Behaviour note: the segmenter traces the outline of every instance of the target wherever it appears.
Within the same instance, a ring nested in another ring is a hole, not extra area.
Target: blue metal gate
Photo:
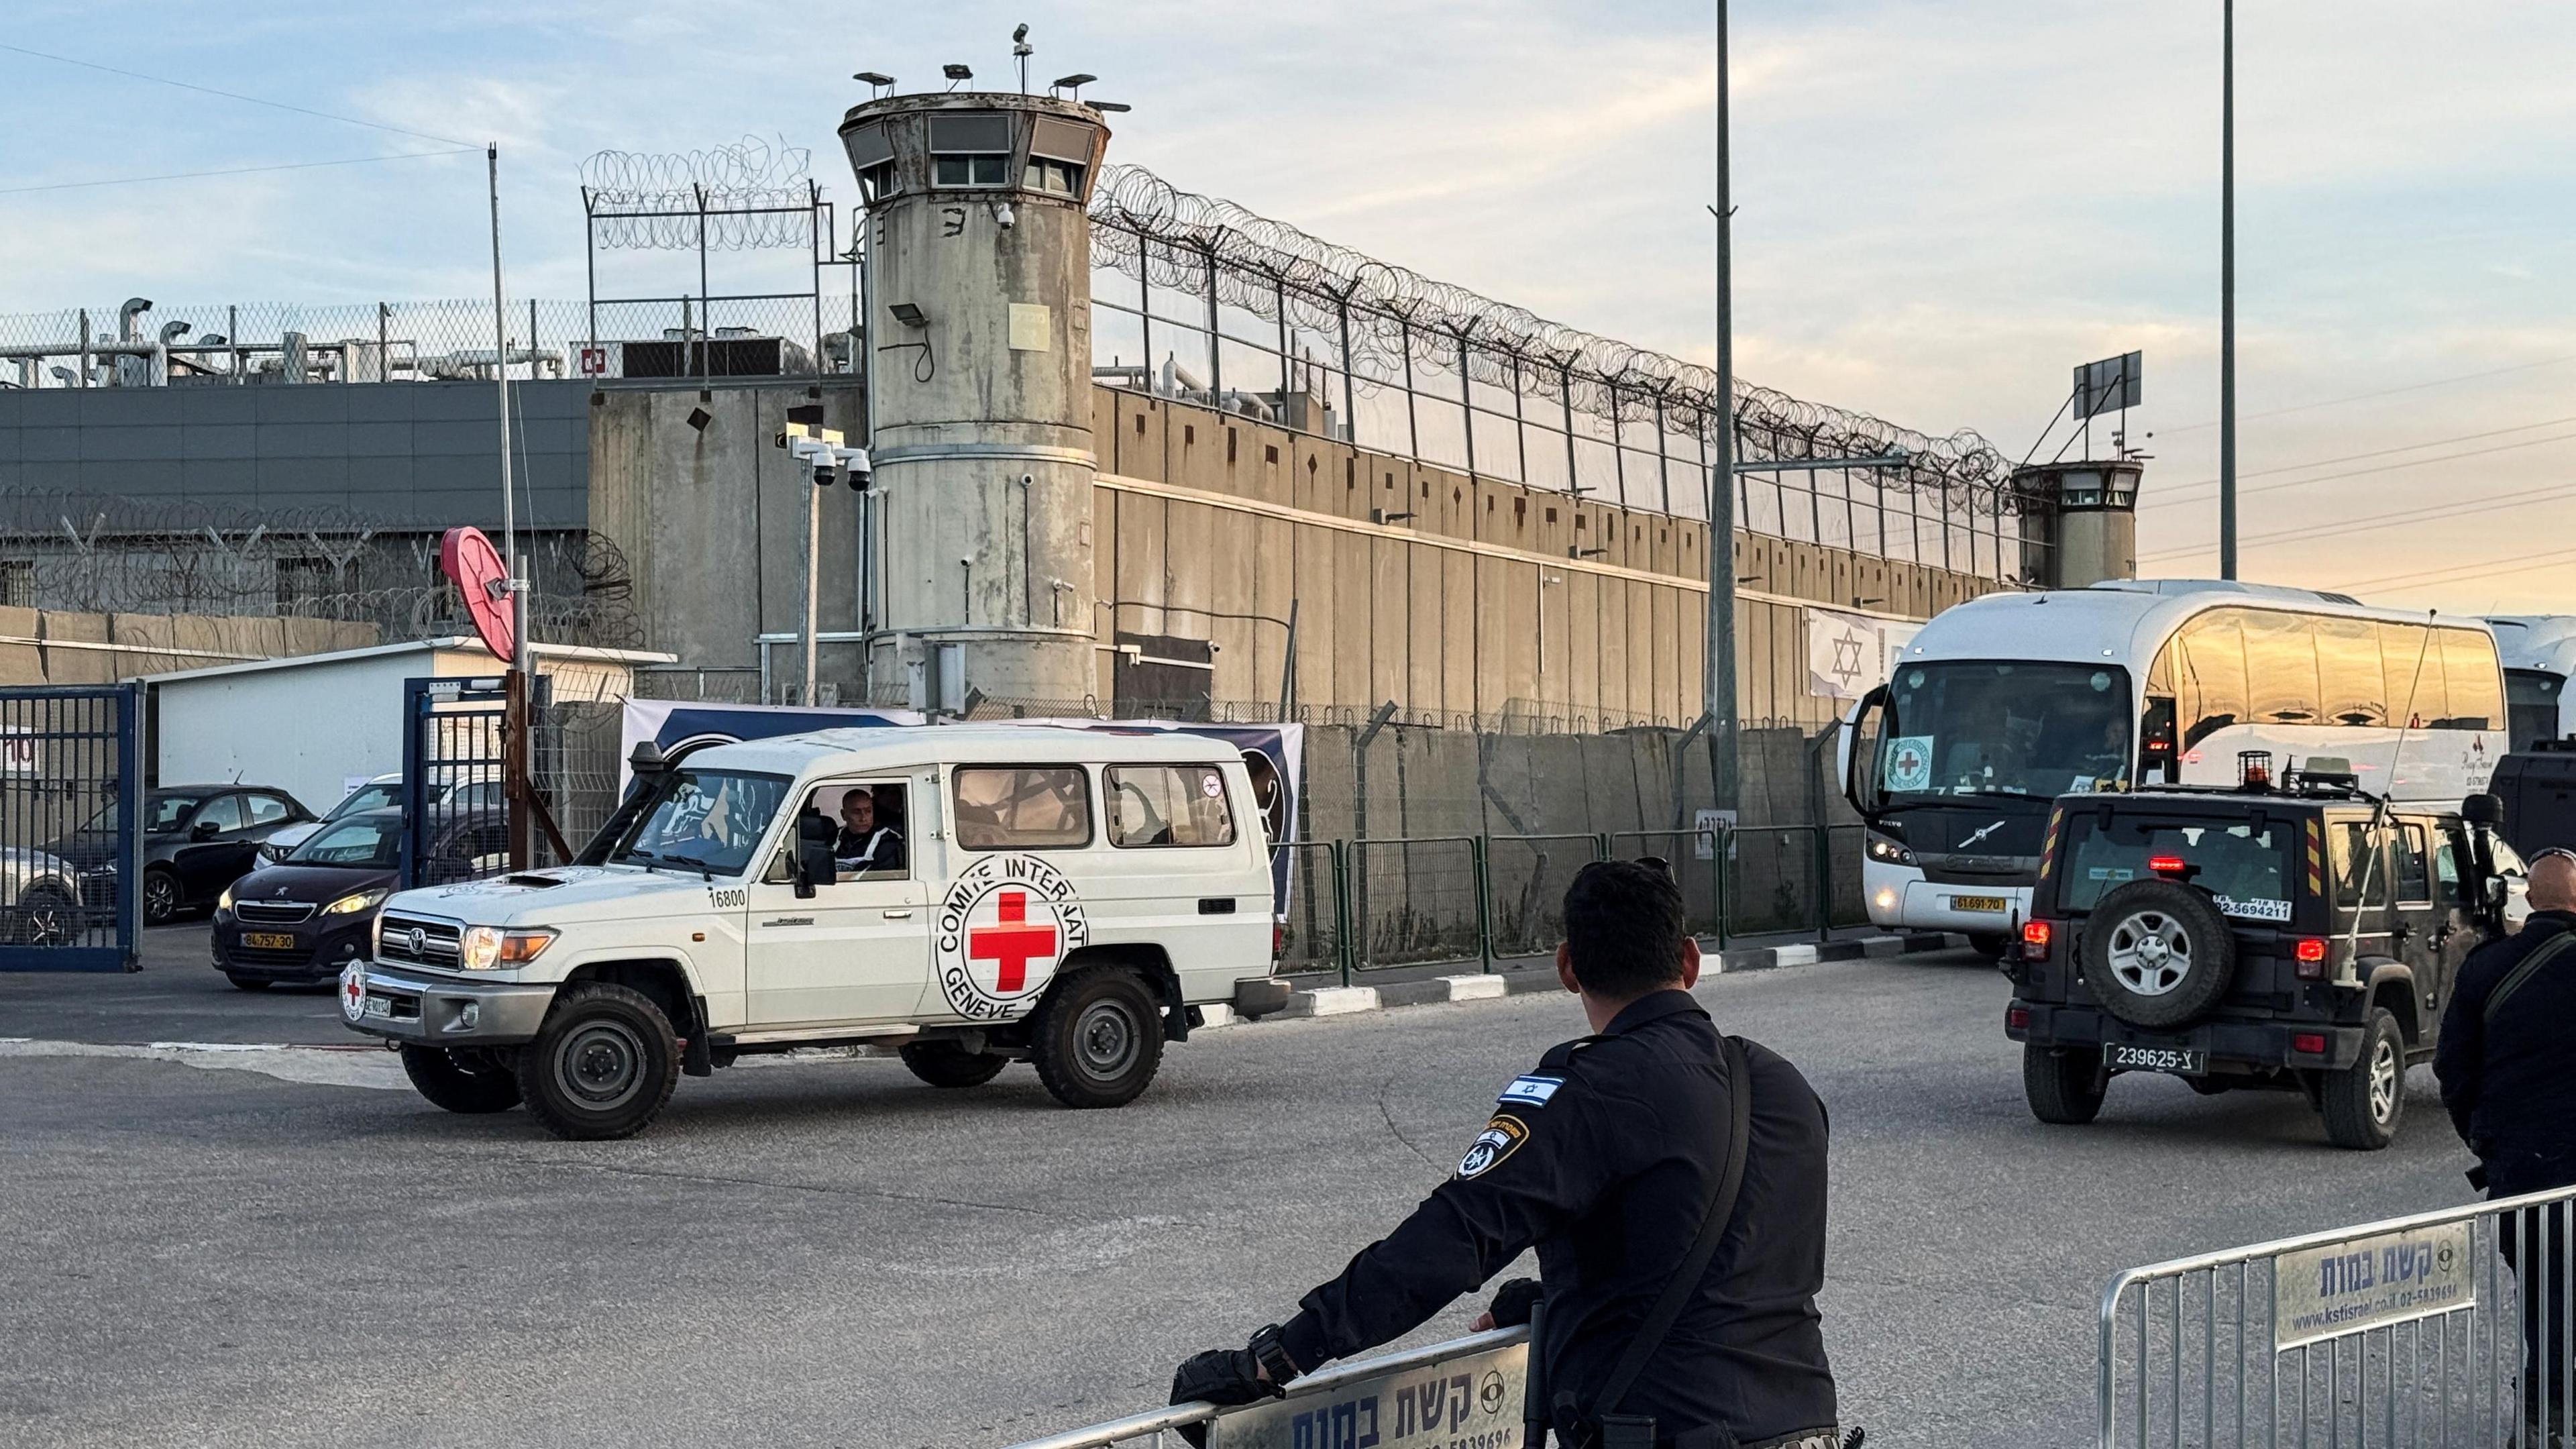
[[[0,687],[0,970],[139,970],[141,834],[144,797],[138,685],[83,687]]]
[[[431,886],[495,874],[507,867],[508,825],[505,780],[507,737],[506,689],[501,677],[406,680],[404,783],[405,834],[401,870],[402,888]]]

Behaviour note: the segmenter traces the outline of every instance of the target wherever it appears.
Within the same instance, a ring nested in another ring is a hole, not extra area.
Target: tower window
[[[1087,165],[1097,145],[1097,129],[1054,117],[1037,118],[1031,135],[1030,154],[1023,173],[1022,185],[1028,189],[1075,197],[1083,195]]]
[[[1010,121],[1000,114],[931,115],[930,130],[934,186],[1004,186],[1011,147]]]
[[[1078,165],[1031,156],[1024,169],[1022,184],[1025,188],[1069,196],[1081,194],[1084,167]]]
[[[899,190],[898,171],[887,127],[881,123],[863,127],[849,133],[845,139],[846,149],[867,201],[873,202]]]

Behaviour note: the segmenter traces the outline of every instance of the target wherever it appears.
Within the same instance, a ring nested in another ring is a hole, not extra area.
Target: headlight
[[[517,967],[533,961],[549,946],[557,933],[549,928],[504,929],[499,927],[478,925],[465,928],[460,943],[460,963],[465,969],[476,970]]]
[[[334,900],[323,908],[322,914],[328,915],[351,914],[370,909],[382,902],[390,892],[383,889],[378,889],[353,893]]]
[[[234,902],[233,888],[227,885],[219,895],[216,905],[216,909],[221,912],[228,912],[233,908]]]
[[[1911,866],[1917,864],[1914,855],[1907,847],[1894,841],[1874,835],[1868,838],[1865,849],[1869,859],[1883,863]]]

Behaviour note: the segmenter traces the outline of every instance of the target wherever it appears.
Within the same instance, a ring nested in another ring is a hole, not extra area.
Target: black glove
[[[1223,1407],[1247,1404],[1266,1397],[1285,1397],[1284,1384],[1261,1378],[1259,1360],[1250,1349],[1211,1349],[1189,1357],[1176,1369],[1169,1403],[1206,1402]],[[1193,1447],[1205,1445],[1207,1427],[1203,1424],[1180,1425],[1178,1432]]]
[[[1516,1278],[1505,1282],[1496,1290],[1489,1309],[1496,1328],[1524,1326],[1530,1322],[1533,1309],[1542,1297],[1541,1285],[1536,1279]]]

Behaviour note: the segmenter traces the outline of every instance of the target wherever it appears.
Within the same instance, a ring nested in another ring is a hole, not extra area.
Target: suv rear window
[[[2238,821],[2113,815],[2106,826],[2097,811],[2080,811],[2068,818],[2059,896],[2061,908],[2071,914],[2089,912],[2105,894],[2131,881],[2154,877],[2153,859],[2171,856],[2196,869],[2187,879],[2212,894],[2224,915],[2283,924],[2291,920],[2292,849],[2299,830],[2290,820]]]

